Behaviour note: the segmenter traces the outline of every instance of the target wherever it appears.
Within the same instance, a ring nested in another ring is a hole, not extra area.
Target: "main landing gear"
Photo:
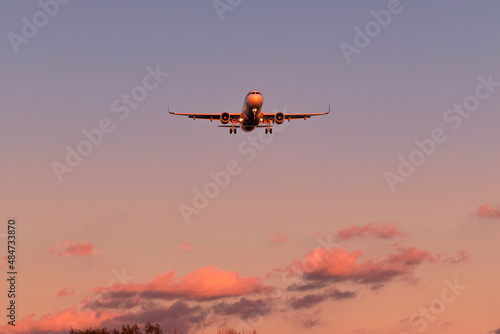
[[[265,130],[265,134],[272,134],[272,128],[270,126],[270,122],[271,124],[270,120],[267,120],[267,128]]]
[[[231,122],[232,127],[231,125],[231,127],[229,132],[231,133],[229,134],[234,134],[232,133],[236,134],[236,130],[237,130],[235,127],[235,122],[233,119]]]

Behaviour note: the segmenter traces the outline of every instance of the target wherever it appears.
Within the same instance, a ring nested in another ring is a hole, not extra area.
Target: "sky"
[[[0,190],[0,226],[2,318],[0,333],[63,333],[71,328],[105,327],[117,328],[124,324],[158,323],[165,329],[178,329],[185,333],[214,333],[223,326],[266,333],[412,334],[417,333],[500,333],[499,303],[500,165],[500,72],[499,1],[294,1],[230,0],[202,1],[74,1],[60,0],[20,1],[7,0],[0,3],[0,98]],[[324,112],[331,108],[330,115],[284,123],[268,136],[261,130],[233,135],[211,122],[169,115],[167,110],[205,113],[241,112],[244,97],[251,89],[263,92],[265,112]],[[16,221],[16,298],[8,298],[8,219]],[[15,326],[9,325],[6,308],[15,300]]]

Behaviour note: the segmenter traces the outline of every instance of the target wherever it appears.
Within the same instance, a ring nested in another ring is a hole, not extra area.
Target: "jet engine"
[[[285,118],[284,114],[282,112],[278,112],[277,114],[276,112],[275,118],[275,122],[278,124],[282,124],[284,122]]]
[[[229,113],[225,112],[221,114],[220,120],[222,124],[226,124],[229,123],[230,119],[230,117]]]

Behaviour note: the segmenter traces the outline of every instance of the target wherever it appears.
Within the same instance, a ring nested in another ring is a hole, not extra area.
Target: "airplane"
[[[223,124],[218,127],[229,127],[229,134],[236,134],[237,127],[238,128],[245,132],[250,132],[259,127],[265,127],[265,134],[272,134],[272,128],[271,123],[281,124],[286,120],[303,119],[305,120],[313,116],[325,115],[330,113],[330,105],[328,112],[318,113],[310,113],[294,114],[278,112],[279,113],[266,113],[262,112],[263,96],[260,91],[252,90],[245,96],[242,113],[228,113],[226,112],[218,114],[190,113],[185,113],[171,112],[168,106],[168,113],[175,115],[187,116],[193,120],[200,119],[210,119],[211,123],[214,120],[219,120]]]

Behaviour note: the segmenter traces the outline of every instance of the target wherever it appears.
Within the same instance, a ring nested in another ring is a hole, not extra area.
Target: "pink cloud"
[[[461,250],[459,254],[456,256],[451,256],[443,260],[443,263],[454,264],[458,264],[464,262],[465,262],[469,259],[469,255],[467,251],[463,250]]]
[[[192,250],[194,249],[194,245],[190,243],[187,241],[182,244],[178,246],[178,248],[186,250]]]
[[[154,318],[160,317],[159,322],[163,328],[177,328],[183,333],[193,333],[192,329],[198,329],[204,325],[209,312],[208,308],[197,305],[191,307],[186,303],[182,301],[178,301],[169,306],[153,303],[144,304],[134,303],[136,307],[134,310],[122,311],[97,309],[83,306],[67,308],[56,314],[48,314],[36,319],[35,313],[16,321],[15,327],[7,324],[0,328],[0,333],[5,334],[29,334],[52,333],[66,333],[71,329],[85,329],[91,327],[95,328],[100,327],[115,328],[119,328],[124,324],[136,323],[142,325]]]
[[[295,260],[287,269],[295,272],[302,272],[305,278],[315,280],[350,281],[357,283],[381,283],[390,281],[395,278],[410,280],[415,269],[424,262],[433,262],[435,259],[427,252],[414,247],[405,248],[397,245],[392,245],[396,251],[387,255],[384,259],[370,259],[363,261],[359,260],[363,254],[360,250],[350,252],[342,248],[334,247],[330,249],[319,247],[308,252],[304,257],[302,261]]]
[[[71,240],[72,241],[59,241],[57,246],[52,247],[49,251],[52,255],[53,254],[60,256],[69,256],[90,255],[97,255],[98,253],[93,250],[94,247],[92,243],[75,243]]]
[[[5,334],[16,333],[28,333],[65,332],[71,328],[78,328],[97,327],[104,321],[122,315],[121,313],[113,311],[107,312],[97,312],[89,310],[85,311],[78,309],[75,306],[64,310],[54,315],[50,314],[42,316],[39,320],[35,320],[35,315],[32,314],[22,319],[16,321],[15,327],[7,325],[0,329],[0,332]]]
[[[485,204],[478,208],[477,213],[478,216],[482,218],[495,218],[500,219],[500,210],[495,209],[490,206],[492,205]]]
[[[134,323],[144,323],[161,313],[165,324],[169,325],[176,324],[176,328],[183,328],[187,334],[189,329],[201,325],[214,306],[208,302],[214,298],[242,296],[270,292],[273,287],[263,285],[261,278],[249,277],[241,277],[239,273],[221,270],[214,266],[199,269],[180,278],[175,277],[174,270],[158,276],[146,284],[118,284],[105,288],[94,288],[95,295],[83,299],[78,307],[70,307],[56,314],[48,314],[37,319],[33,314],[17,321],[15,327],[7,325],[0,327],[0,333],[24,333],[29,334],[40,333],[65,332],[72,328],[79,329],[91,327],[108,326],[118,327],[126,321]],[[73,295],[75,291],[65,288],[58,291],[57,296]],[[201,305],[187,305],[186,299],[206,301]],[[256,307],[254,303],[240,303],[234,306],[249,307]],[[175,303],[168,305],[172,299],[179,299]]]
[[[340,240],[347,240],[352,239],[356,237],[364,238],[369,236],[379,238],[386,239],[390,239],[399,236],[403,236],[404,234],[396,225],[395,223],[389,222],[370,222],[370,223],[360,226],[354,224],[337,232],[337,238]]]
[[[289,242],[288,241],[288,238],[280,234],[273,234],[275,235],[268,236],[268,240],[272,243],[280,244]]]
[[[201,268],[180,278],[175,277],[175,271],[170,271],[155,278],[149,283],[145,284],[127,283],[129,284],[117,284],[104,288],[96,288],[95,292],[100,293],[113,292],[142,293],[152,298],[157,297],[196,299],[207,299],[230,296],[240,296],[271,291],[273,287],[263,285],[261,278],[253,277],[242,278],[239,273],[221,270],[214,266]]]
[[[71,297],[75,295],[75,289],[66,288],[62,288],[56,292],[55,296],[59,298],[66,297]]]

